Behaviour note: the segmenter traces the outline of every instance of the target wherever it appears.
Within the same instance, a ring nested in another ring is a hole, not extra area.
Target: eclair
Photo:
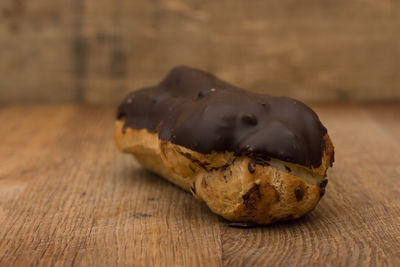
[[[334,147],[325,128],[314,111],[303,103],[288,97],[278,97],[255,93],[239,88],[221,80],[209,73],[189,67],[181,66],[173,69],[158,85],[141,89],[128,94],[119,106],[115,128],[115,138],[118,148],[123,152],[132,154],[143,167],[193,194],[197,199],[204,201],[211,211],[230,221],[257,224],[267,224],[277,221],[299,218],[314,209],[324,194],[327,183],[327,170],[334,162]]]

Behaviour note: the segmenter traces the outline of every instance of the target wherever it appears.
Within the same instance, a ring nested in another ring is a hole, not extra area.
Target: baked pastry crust
[[[121,151],[132,154],[144,168],[161,176],[180,187],[190,192],[198,199],[205,202],[212,211],[228,220],[235,222],[250,222],[258,224],[266,224],[278,221],[298,218],[313,210],[325,192],[327,170],[333,160],[333,145],[327,133],[323,138],[323,156],[319,167],[308,167],[272,158],[267,161],[254,159],[244,155],[235,155],[231,152],[203,154],[165,140],[160,140],[157,132],[150,132],[145,129],[124,128],[124,119],[116,120],[115,131],[115,139],[118,147]]]

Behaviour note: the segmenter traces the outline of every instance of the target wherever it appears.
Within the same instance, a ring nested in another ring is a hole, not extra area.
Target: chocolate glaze
[[[315,113],[303,103],[287,97],[275,97],[254,93],[238,88],[218,79],[214,75],[192,68],[182,66],[174,68],[160,84],[130,93],[118,108],[118,119],[125,118],[124,130],[129,127],[135,129],[146,129],[151,132],[158,132],[159,138],[205,154],[213,151],[220,152],[230,151],[238,155],[246,155],[255,159],[267,160],[274,158],[306,166],[318,167],[321,163],[323,148],[323,137],[327,132]]]

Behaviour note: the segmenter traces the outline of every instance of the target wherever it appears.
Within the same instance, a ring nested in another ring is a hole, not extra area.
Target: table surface
[[[325,264],[346,266],[385,265],[400,266],[400,104],[370,104],[366,105],[327,105],[314,107],[328,130],[336,149],[336,162],[328,174],[329,182],[326,195],[312,213],[298,220],[249,229],[233,228],[224,220],[210,212],[205,205],[181,189],[142,169],[131,156],[120,153],[113,143],[113,124],[115,108],[71,105],[8,105],[0,107],[0,249],[0,266],[57,265],[105,266],[122,265],[156,266],[161,265],[189,266],[204,265],[214,266],[261,265],[320,266]]]

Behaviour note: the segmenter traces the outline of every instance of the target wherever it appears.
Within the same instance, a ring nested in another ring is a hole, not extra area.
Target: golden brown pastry
[[[325,192],[327,168],[332,166],[334,158],[333,146],[325,128],[313,111],[301,102],[285,97],[275,97],[247,92],[222,81],[210,74],[187,67],[177,67],[157,86],[142,89],[129,94],[119,107],[118,111],[115,134],[116,143],[122,152],[131,153],[142,166],[190,192],[199,199],[205,202],[212,211],[233,222],[249,222],[259,224],[266,224],[277,221],[297,218],[313,210]]]

